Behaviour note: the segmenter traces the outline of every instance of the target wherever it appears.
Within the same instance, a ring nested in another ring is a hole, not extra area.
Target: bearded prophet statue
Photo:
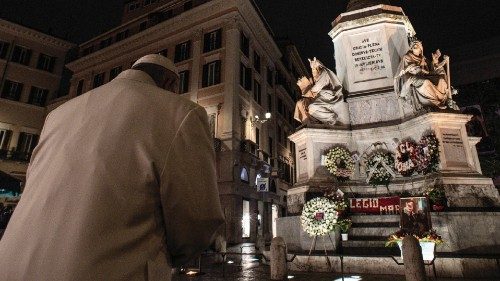
[[[445,66],[449,67],[449,57],[445,55],[440,63],[441,53],[439,50],[432,54],[432,62],[429,63],[424,54],[422,42],[415,40],[411,42],[410,49],[403,57],[398,70],[398,74],[395,78],[395,92],[399,97],[412,104],[416,111],[426,107],[436,107],[442,109],[450,108],[456,110],[458,108],[452,99],[452,95],[456,94],[456,90],[453,90],[450,84],[449,73],[445,70]]]
[[[302,94],[302,99],[297,102],[295,110],[294,118],[303,124],[323,123],[332,126],[337,124],[346,126],[349,122],[349,115],[347,106],[343,101],[342,87],[341,83],[333,71],[324,66],[320,61],[315,58],[309,61],[312,70],[313,78],[309,78],[303,77],[298,80],[297,84],[301,90]]]

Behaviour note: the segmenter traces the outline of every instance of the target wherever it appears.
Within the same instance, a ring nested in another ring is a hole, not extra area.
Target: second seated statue
[[[403,56],[395,81],[395,90],[397,95],[408,103],[412,104],[414,109],[417,111],[425,107],[436,107],[442,109],[458,109],[452,98],[452,94],[456,94],[449,82],[449,75],[444,67],[449,65],[449,57],[446,55],[440,63],[441,52],[438,50],[432,54],[432,61],[430,64],[424,55],[422,42],[412,38],[409,51]]]

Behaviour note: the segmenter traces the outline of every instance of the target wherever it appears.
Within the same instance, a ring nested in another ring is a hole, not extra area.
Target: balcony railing
[[[246,152],[251,154],[256,157],[258,157],[258,145],[253,142],[250,140],[243,140],[241,143],[241,152]]]
[[[22,152],[10,150],[0,150],[0,160],[5,160],[21,162],[29,162],[31,157],[31,153]]]

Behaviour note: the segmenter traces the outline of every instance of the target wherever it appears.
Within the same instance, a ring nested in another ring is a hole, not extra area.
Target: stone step
[[[367,235],[349,235],[348,240],[349,241],[343,241],[342,243],[344,247],[354,247],[358,248],[369,247],[385,247],[386,239],[387,241],[387,236],[375,235],[371,236]]]
[[[365,256],[369,257],[378,256],[400,256],[400,251],[398,247],[375,247],[377,246],[371,247],[350,247],[343,245],[342,252],[343,255],[348,256]]]
[[[342,243],[344,247],[355,248],[381,248],[385,246],[385,241],[367,241],[355,240],[351,240],[351,238],[350,236],[348,241],[342,241]]]
[[[387,237],[398,230],[398,226],[392,227],[365,227],[353,226],[349,231],[349,235],[356,236],[383,236]]]
[[[391,222],[391,223],[398,222],[399,224],[400,219],[400,215],[366,215],[354,214],[356,215],[351,215],[352,222],[355,223],[382,223]]]

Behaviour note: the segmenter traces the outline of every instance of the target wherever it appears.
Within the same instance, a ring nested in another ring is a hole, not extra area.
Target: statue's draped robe
[[[302,107],[306,107],[310,116],[323,123],[331,125],[338,124],[344,125],[349,123],[349,115],[347,107],[343,101],[342,86],[336,75],[329,69],[325,67],[319,76],[315,79],[314,84],[310,91],[311,92],[317,95],[313,98],[312,98],[306,94],[303,100],[299,101],[297,104],[294,118],[302,122],[304,113],[299,109]]]
[[[446,73],[442,66],[432,64],[428,65],[426,59],[423,55],[419,56],[414,55],[410,50],[403,58],[398,71],[399,75],[395,79],[395,92],[402,98],[413,103],[413,105],[417,110],[425,106],[433,105],[444,110],[447,106],[448,96],[448,86],[446,80]],[[423,70],[428,71],[430,74],[423,74]]]

